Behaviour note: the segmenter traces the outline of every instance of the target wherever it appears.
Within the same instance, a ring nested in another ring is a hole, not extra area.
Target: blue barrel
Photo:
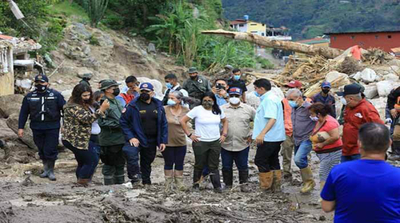
[[[244,15],[244,20],[249,20],[249,15]]]

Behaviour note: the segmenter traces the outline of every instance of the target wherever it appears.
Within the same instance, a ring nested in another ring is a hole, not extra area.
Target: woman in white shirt
[[[215,96],[212,92],[206,92],[202,98],[202,105],[196,107],[184,116],[180,122],[185,133],[193,142],[193,147],[195,158],[195,162],[193,180],[194,184],[193,187],[195,190],[199,190],[199,181],[202,174],[202,171],[205,166],[209,167],[211,181],[214,187],[215,192],[221,193],[221,187],[219,169],[219,160],[221,149],[221,144],[225,141],[227,133],[228,127],[227,121],[223,112],[217,104]],[[187,123],[191,119],[195,120],[195,133],[190,133]],[[223,127],[221,132],[220,126],[221,122]]]

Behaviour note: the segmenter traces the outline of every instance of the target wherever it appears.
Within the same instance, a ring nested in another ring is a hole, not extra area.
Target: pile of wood
[[[378,48],[370,48],[367,52],[363,54],[363,62],[369,65],[380,65],[385,64],[389,61],[394,59],[394,57]]]

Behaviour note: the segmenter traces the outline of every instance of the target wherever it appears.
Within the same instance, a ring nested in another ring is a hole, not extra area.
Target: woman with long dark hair
[[[225,140],[227,135],[228,125],[224,113],[217,104],[215,95],[211,92],[206,92],[201,99],[202,105],[196,107],[184,116],[180,122],[185,133],[193,142],[193,147],[195,158],[194,174],[193,179],[194,184],[193,187],[195,190],[199,190],[199,183],[204,167],[209,166],[211,181],[214,187],[215,192],[221,193],[221,187],[219,169],[219,160],[221,149],[221,145]],[[190,133],[187,123],[191,119],[195,119],[195,133]],[[221,122],[223,127],[221,132],[220,126]]]
[[[93,112],[91,108],[94,104],[92,89],[86,84],[77,84],[73,90],[72,95],[67,103],[64,107],[64,119],[63,142],[64,146],[71,150],[74,154],[78,164],[76,171],[77,183],[82,186],[87,186],[93,174],[98,162],[98,156],[95,147],[95,143],[91,142],[92,130],[92,125],[109,107],[109,102],[105,100],[97,111]]]

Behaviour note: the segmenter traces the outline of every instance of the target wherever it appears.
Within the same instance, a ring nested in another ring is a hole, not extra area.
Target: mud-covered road
[[[254,163],[250,161],[250,181],[248,185],[253,191],[249,193],[242,193],[238,186],[221,194],[213,193],[211,183],[204,181],[200,192],[177,192],[166,196],[163,192],[163,159],[159,155],[154,163],[152,176],[153,184],[151,188],[146,189],[139,187],[132,189],[130,183],[124,185],[102,186],[101,163],[97,170],[91,186],[87,188],[77,187],[74,173],[76,164],[73,155],[69,150],[61,151],[56,167],[57,181],[53,182],[38,177],[41,165],[34,157],[30,157],[30,162],[26,164],[15,163],[10,165],[4,162],[0,165],[0,223],[16,223],[29,222],[34,223],[57,222],[110,222],[114,223],[131,222],[271,222],[331,222],[333,215],[323,213],[318,202],[319,185],[310,195],[303,195],[299,193],[300,186],[298,169],[294,167],[295,177],[294,182],[283,182],[283,192],[278,194],[271,194],[260,192],[258,188],[258,177]],[[193,159],[193,153],[187,153],[184,176],[185,175],[186,186],[190,187],[191,182]],[[317,180],[318,176],[317,158],[313,155],[312,161],[313,171]],[[254,158],[255,151],[253,149],[250,154],[250,160]],[[235,185],[237,185],[237,172],[235,171]],[[5,154],[0,150],[0,159]]]

